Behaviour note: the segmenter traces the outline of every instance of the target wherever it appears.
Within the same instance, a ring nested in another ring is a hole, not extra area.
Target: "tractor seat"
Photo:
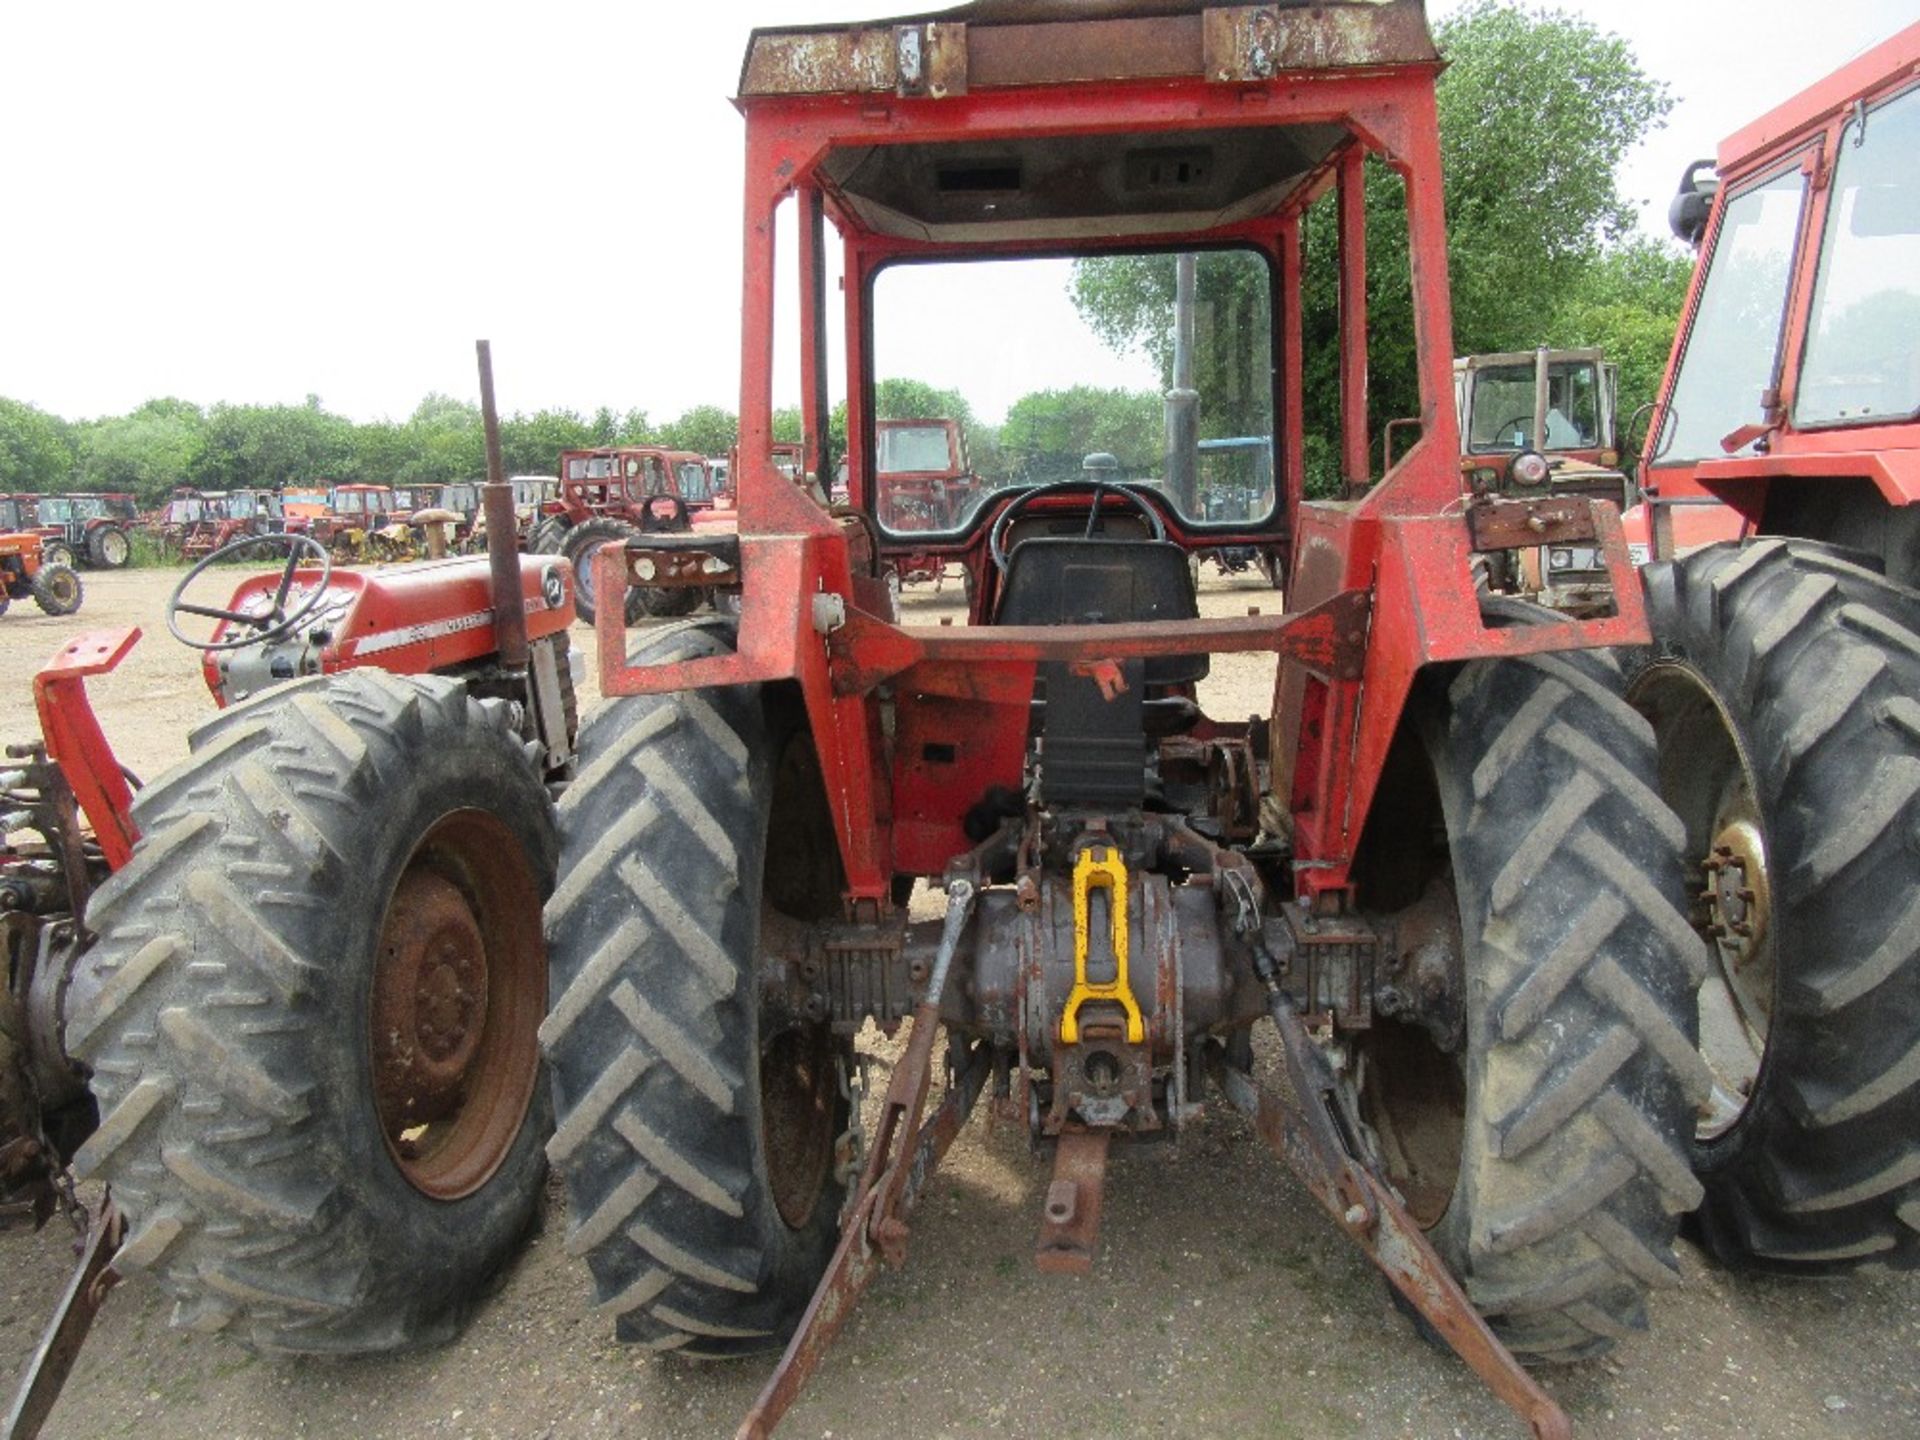
[[[1197,599],[1188,557],[1176,543],[1160,540],[1070,536],[1037,536],[1020,542],[1011,550],[993,623],[999,625],[1121,624],[1198,618]],[[1149,657],[1144,663],[1143,684],[1148,690],[1197,682],[1209,672],[1209,656],[1200,654]]]

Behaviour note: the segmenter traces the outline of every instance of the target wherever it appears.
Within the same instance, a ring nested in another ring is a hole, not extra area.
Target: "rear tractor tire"
[[[87,917],[100,936],[77,982],[68,1043],[91,1066],[101,1123],[75,1159],[80,1174],[109,1183],[130,1225],[116,1268],[150,1273],[175,1300],[174,1322],[265,1350],[349,1354],[445,1342],[525,1233],[540,1201],[550,1113],[536,1039],[547,983],[538,907],[551,886],[557,847],[550,803],[501,701],[474,701],[458,682],[362,669],[277,688],[200,726],[190,759],[140,792],[133,812],[143,835],[130,862],[96,893]]]
[[[89,534],[86,541],[89,562],[97,568],[110,569],[124,568],[130,563],[132,550],[127,531],[115,525],[102,525]]]
[[[1470,664],[1427,704],[1398,752],[1417,808],[1393,870],[1427,876],[1422,911],[1456,924],[1463,1026],[1439,1041],[1423,1026],[1378,1020],[1357,1045],[1361,1109],[1389,1176],[1494,1331],[1527,1363],[1581,1360],[1646,1327],[1646,1292],[1680,1280],[1672,1246],[1681,1218],[1700,1198],[1685,1147],[1707,1078],[1695,1048],[1693,997],[1705,968],[1704,946],[1685,918],[1680,826],[1652,789],[1653,737],[1621,696],[1619,671],[1605,655],[1570,653]],[[1447,851],[1418,857],[1443,823]]]
[[[1699,1005],[1703,1051],[1715,1074],[1713,1102],[1697,1129],[1692,1162],[1707,1191],[1698,1219],[1703,1242],[1723,1262],[1782,1273],[1833,1274],[1868,1261],[1905,1269],[1920,1266],[1920,816],[1920,595],[1813,542],[1772,539],[1712,547],[1645,570],[1655,647],[1630,657],[1630,698],[1652,721],[1660,746],[1660,787],[1685,824],[1699,921],[1711,934],[1713,967]]]
[[[588,624],[594,624],[598,607],[592,563],[594,556],[603,545],[616,542],[622,544],[640,533],[637,528],[621,520],[603,516],[589,519],[566,531],[561,552],[573,568],[575,577],[575,605],[580,618]],[[625,599],[624,613],[626,625],[634,625],[646,616],[642,589],[629,586]]]
[[[776,1025],[761,1014],[760,956],[777,952],[781,926],[837,903],[838,884],[819,874],[819,857],[834,855],[830,834],[793,834],[787,797],[820,790],[809,741],[776,719],[759,687],[617,699],[590,718],[581,734],[579,776],[561,798],[562,878],[547,912],[554,1001],[541,1033],[553,1081],[558,1126],[547,1153],[566,1185],[572,1218],[566,1249],[588,1261],[601,1314],[614,1318],[619,1338],[695,1358],[726,1358],[778,1348],[795,1326],[834,1248],[844,1189],[834,1161],[847,1116],[842,1065],[847,1049],[824,1022]],[[712,619],[663,628],[635,656],[654,664],[720,652],[732,627]]]

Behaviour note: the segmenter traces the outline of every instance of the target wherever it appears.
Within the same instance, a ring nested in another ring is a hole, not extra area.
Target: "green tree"
[[[144,507],[155,506],[194,471],[202,444],[206,418],[196,404],[170,397],[151,400],[124,416],[103,418],[74,426],[76,457],[72,480],[77,489],[134,492]]]
[[[501,421],[501,445],[503,462],[508,474],[558,474],[561,451],[592,448],[602,443],[594,423],[571,411],[544,410],[529,416],[516,414]],[[484,473],[484,442],[479,469]]]
[[[738,426],[737,419],[731,411],[716,405],[699,405],[689,409],[674,420],[663,424],[658,431],[659,443],[675,449],[694,451],[706,456],[725,456],[737,440]]]
[[[0,397],[0,490],[49,491],[66,487],[75,462],[75,441],[68,423],[27,403]]]
[[[321,483],[351,472],[355,458],[353,424],[346,419],[327,412],[311,397],[301,406],[215,405],[207,416],[200,449],[194,457],[189,480],[203,489],[227,489]]]
[[[1666,243],[1636,236],[1603,254],[1571,288],[1553,317],[1550,343],[1560,347],[1599,347],[1619,366],[1619,420],[1623,428],[1637,409],[1653,401],[1662,378],[1692,272],[1692,258]]]
[[[1122,478],[1152,477],[1160,474],[1164,449],[1163,398],[1155,392],[1078,386],[1063,390],[1044,390],[1023,396],[1012,405],[998,433],[998,447],[1009,483],[1049,482],[1081,477],[1085,455],[1103,450],[1119,459]]]
[[[620,445],[644,445],[656,443],[657,434],[644,410],[632,409],[617,418],[613,443]]]
[[[1265,358],[1270,354],[1272,309],[1267,265],[1247,252],[1207,252],[1196,256],[1194,372],[1202,437],[1215,438],[1263,433],[1272,427],[1272,404]],[[1172,386],[1177,259],[1171,253],[1109,260],[1086,260],[1074,266],[1074,301],[1099,338],[1120,353],[1142,348],[1158,366],[1163,386]]]

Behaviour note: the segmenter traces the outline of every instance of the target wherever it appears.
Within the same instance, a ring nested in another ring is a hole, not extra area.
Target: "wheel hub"
[[[1732,821],[1720,831],[1704,864],[1706,884],[1707,933],[1715,944],[1720,964],[1735,1002],[1750,1024],[1762,1033],[1771,1016],[1773,979],[1768,941],[1771,919],[1771,891],[1764,840],[1755,821],[1744,817]]]
[[[373,1033],[383,1121],[403,1129],[448,1117],[463,1100],[467,1070],[479,1048],[487,1014],[487,972],[484,942],[463,894],[449,881],[429,871],[410,872],[397,887],[384,930],[373,1011]]]

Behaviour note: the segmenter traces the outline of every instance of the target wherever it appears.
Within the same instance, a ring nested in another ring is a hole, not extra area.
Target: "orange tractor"
[[[64,616],[77,612],[84,598],[80,578],[69,564],[48,561],[44,553],[45,541],[38,532],[0,529],[0,615],[4,614],[13,601],[31,598],[41,611],[50,616]]]

